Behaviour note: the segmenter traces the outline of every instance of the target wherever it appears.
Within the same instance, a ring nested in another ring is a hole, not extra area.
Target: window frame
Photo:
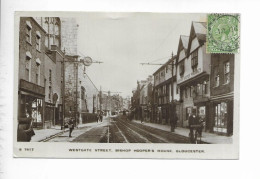
[[[198,64],[198,49],[194,50],[191,54],[191,66],[194,72],[197,68]]]
[[[40,32],[36,31],[36,51],[37,49],[40,53],[41,49],[41,37]]]
[[[49,69],[49,81],[51,84],[52,80],[52,71],[53,70]]]
[[[30,27],[27,23],[26,28],[26,41],[31,44],[32,42],[31,43],[32,37],[32,27]]]
[[[225,63],[224,61],[224,76],[223,81],[224,79],[224,84],[229,84],[230,82],[230,61],[226,61]],[[228,64],[228,72],[226,72],[226,64]],[[226,80],[228,79],[228,81]],[[228,75],[228,78],[227,77]]]
[[[25,61],[26,59],[25,64],[25,70],[27,71],[28,69],[28,81],[31,82],[31,67],[32,57],[30,55],[30,52],[28,52],[29,54],[26,54]],[[28,67],[27,65],[28,63]]]
[[[184,60],[180,62],[179,67],[179,73],[181,77],[184,73],[185,71],[185,69],[184,64]]]
[[[40,63],[37,63],[36,61],[36,70],[37,68],[36,73],[36,84],[39,85],[40,85],[40,67],[41,69]]]
[[[216,87],[220,86],[220,78],[219,69],[219,65],[218,65],[214,67],[214,87]]]

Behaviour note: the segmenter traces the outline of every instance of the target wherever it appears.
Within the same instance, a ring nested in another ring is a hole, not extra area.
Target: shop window
[[[198,113],[199,117],[205,121],[206,113],[206,107],[204,106],[200,106],[198,109]]]
[[[41,45],[41,36],[39,32],[37,30],[36,35],[36,48],[39,52],[40,51]]]
[[[180,61],[179,70],[179,74],[182,76],[183,75],[185,70],[184,65],[184,61],[182,61],[181,63]]]
[[[218,87],[219,86],[219,82],[220,78],[219,73],[219,66],[215,66],[217,67],[214,67],[214,83],[215,85],[213,86]]]
[[[191,65],[194,73],[195,70],[196,71],[198,64],[198,50],[195,50],[191,55]]]
[[[215,105],[215,122],[214,126],[217,128],[226,128],[227,126],[227,104],[226,102],[222,102]]]
[[[225,64],[224,62],[224,83],[227,84],[230,82],[230,62],[226,62]]]
[[[30,43],[31,45],[31,39],[32,27],[30,22],[28,21],[26,21],[26,25],[27,23],[26,28],[26,41]]]

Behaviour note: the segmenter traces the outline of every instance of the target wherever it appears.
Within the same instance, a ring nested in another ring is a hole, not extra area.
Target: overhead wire
[[[153,51],[152,55],[149,56],[152,57],[158,50],[165,42],[168,38],[179,26],[177,26],[181,23],[179,22],[178,24],[173,27],[170,31],[161,42]],[[148,61],[151,62],[160,61],[160,60],[170,57],[171,56],[160,58],[152,61]]]

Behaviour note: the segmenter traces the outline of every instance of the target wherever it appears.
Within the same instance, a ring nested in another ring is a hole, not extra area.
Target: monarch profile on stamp
[[[207,29],[207,53],[237,53],[239,49],[239,37],[240,39],[239,32],[239,14],[233,14],[235,15],[227,14],[209,14],[208,16]]]

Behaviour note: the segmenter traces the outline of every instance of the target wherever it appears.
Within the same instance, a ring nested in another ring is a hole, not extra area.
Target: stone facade
[[[69,55],[73,56],[74,55],[78,55],[78,47],[77,49],[78,41],[77,43],[78,35],[78,25],[75,18],[61,18],[61,49],[65,49],[66,50],[66,54]]]
[[[73,117],[77,118],[78,122],[78,123],[82,123],[82,113],[96,113],[99,108],[99,92],[98,90],[87,74],[87,67],[86,67],[78,61],[79,57],[77,56],[66,56],[65,71],[65,117],[66,121],[69,117]]]

